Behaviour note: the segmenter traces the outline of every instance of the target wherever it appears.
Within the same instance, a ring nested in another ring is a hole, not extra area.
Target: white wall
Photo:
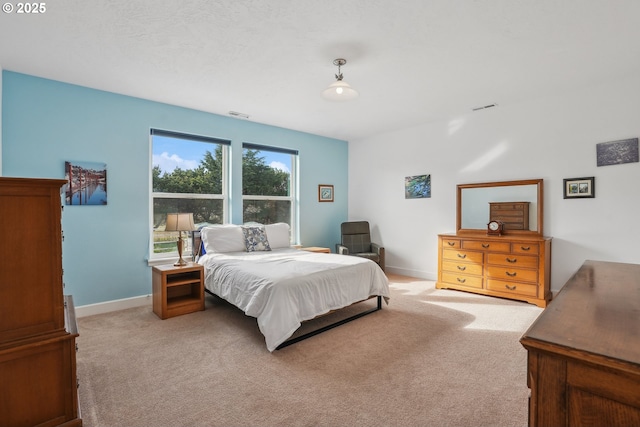
[[[465,183],[544,178],[545,235],[553,237],[551,290],[558,291],[585,259],[635,263],[640,263],[638,244],[640,237],[640,163],[596,167],[596,143],[640,137],[640,79],[634,76],[547,98],[474,112],[445,123],[428,124],[349,142],[349,220],[366,219],[370,221],[374,240],[380,241],[386,247],[388,271],[435,280],[437,276],[437,234],[455,231],[456,185]],[[595,199],[563,199],[563,178],[595,176]],[[431,173],[432,195],[429,199],[404,199],[404,177]]]

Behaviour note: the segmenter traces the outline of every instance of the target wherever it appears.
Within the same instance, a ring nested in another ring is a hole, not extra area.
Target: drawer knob
[[[506,261],[510,263],[515,263],[517,262],[517,258],[508,258],[507,256]]]
[[[455,246],[455,242],[453,241],[447,241],[447,244],[450,246]]]
[[[507,276],[511,277],[515,277],[517,274],[517,272],[509,272],[507,271],[505,272]]]
[[[530,246],[521,246],[521,250],[525,251],[529,251],[530,250]]]
[[[518,286],[513,285],[515,286],[510,286],[505,284],[505,287],[509,290],[516,290],[516,287]]]
[[[466,266],[457,266],[458,270],[463,271],[467,270],[466,269]]]
[[[466,254],[462,254],[458,253],[457,256],[462,259],[465,259],[466,258]]]
[[[460,283],[465,283],[466,281],[466,279],[462,278],[457,278],[457,281]]]
[[[485,248],[485,249],[490,247],[490,244],[486,243],[482,243],[482,247]]]

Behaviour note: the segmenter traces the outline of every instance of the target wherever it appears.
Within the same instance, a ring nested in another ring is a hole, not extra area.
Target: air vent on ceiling
[[[249,117],[249,115],[242,113],[234,111],[229,111],[229,113],[228,114],[235,117],[244,119],[248,119]]]
[[[496,103],[492,103],[494,104],[491,104],[479,107],[473,108],[472,107],[472,111],[479,111],[481,110],[490,108],[495,107],[499,104]]]

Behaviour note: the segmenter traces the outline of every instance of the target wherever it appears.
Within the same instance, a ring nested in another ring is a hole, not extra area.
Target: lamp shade
[[[195,230],[195,227],[192,213],[169,213],[167,214],[165,231],[190,231]]]
[[[354,99],[358,97],[358,92],[354,89],[347,83],[343,80],[337,80],[328,86],[328,88],[323,91],[322,95],[325,99],[333,101],[345,101]]]

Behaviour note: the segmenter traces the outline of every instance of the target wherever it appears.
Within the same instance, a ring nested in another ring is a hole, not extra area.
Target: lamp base
[[[182,231],[179,231],[179,238],[177,242],[178,253],[179,255],[179,259],[175,264],[174,262],[174,266],[184,266],[188,265],[188,262],[183,259],[182,254],[183,250],[183,246]]]

